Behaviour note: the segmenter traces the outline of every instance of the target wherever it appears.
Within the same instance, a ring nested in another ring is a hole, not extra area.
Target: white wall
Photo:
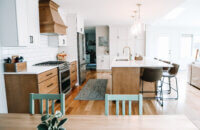
[[[67,19],[65,20],[64,20],[67,27],[68,27],[67,30],[67,46],[65,47],[59,47],[59,52],[60,52],[64,51],[67,55],[67,61],[70,61],[77,60],[77,28],[76,19],[77,15],[75,14],[69,14],[64,18],[63,16],[63,19]]]
[[[107,37],[109,40],[109,27],[107,26],[97,26],[95,30],[96,30],[96,56],[97,66],[97,70],[108,70],[110,67],[110,58],[109,54],[105,53],[105,51],[106,47],[100,46],[99,45],[99,37]]]
[[[4,83],[3,70],[3,61],[4,60],[0,59],[0,113],[7,113],[7,106],[6,102],[5,87]],[[2,57],[2,47],[0,47],[0,57]]]
[[[195,36],[200,36],[200,28],[189,28],[185,27],[185,28],[174,27],[170,27],[152,26],[148,25],[146,29],[146,55],[149,57],[158,57],[159,59],[158,50],[158,38],[161,36],[168,36],[169,38],[169,47],[171,51],[171,57],[168,59],[164,59],[166,60],[170,60],[171,62],[175,62],[179,64],[185,64],[185,65],[182,66],[181,69],[186,69],[186,64],[186,59],[181,58],[180,54],[181,48],[181,38],[182,34],[192,34]],[[187,61],[188,62],[192,62],[190,61],[194,59],[192,58]]]
[[[118,56],[123,56],[123,49],[125,46],[129,46],[131,49],[133,55],[134,57],[135,53],[139,54],[143,56],[145,55],[145,33],[141,35],[143,36],[139,38],[137,38],[132,35],[130,30],[131,26],[113,25],[115,26],[110,26],[109,39],[110,37],[110,64],[112,63],[113,59],[117,57]]]

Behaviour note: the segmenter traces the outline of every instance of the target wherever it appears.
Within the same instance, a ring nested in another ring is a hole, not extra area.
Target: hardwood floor
[[[186,115],[199,129],[200,127],[200,90],[194,87],[187,84],[187,73],[185,72],[179,72],[178,76],[179,95],[179,99],[177,100],[165,100],[164,102],[164,106],[162,107],[154,100],[144,100],[143,105],[143,114],[146,115],[172,115],[177,114]],[[74,100],[74,99],[89,79],[108,79],[107,93],[111,93],[111,73],[107,72],[88,71],[87,76],[86,82],[82,85],[74,89],[68,97],[66,97],[66,115],[103,115],[104,113],[104,101],[86,101]],[[110,104],[110,114],[113,115],[115,114],[115,103],[113,102],[111,103]],[[137,103],[133,103],[133,115],[138,114],[138,105]],[[174,80],[171,85],[175,84]],[[170,95],[174,96],[174,92]],[[59,107],[59,105],[57,105],[57,110]],[[126,108],[128,108],[128,103],[127,106]],[[125,111],[128,112],[128,110]]]

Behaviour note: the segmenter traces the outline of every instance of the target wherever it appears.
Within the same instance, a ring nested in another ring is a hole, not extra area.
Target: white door
[[[187,69],[187,65],[192,62],[194,58],[192,54],[193,52],[193,35],[189,34],[183,34],[181,37],[180,55],[181,63],[180,61],[181,68],[182,70],[186,70]]]
[[[158,44],[157,49],[157,56],[159,59],[166,60],[170,60],[171,54],[170,45],[169,44],[169,40],[170,40],[168,36],[160,36],[158,39],[158,41],[157,46]]]

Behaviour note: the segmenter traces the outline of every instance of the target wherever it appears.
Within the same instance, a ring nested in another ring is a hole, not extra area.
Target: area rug
[[[105,96],[107,84],[108,80],[106,79],[90,79],[82,89],[76,97],[75,100],[105,100]]]

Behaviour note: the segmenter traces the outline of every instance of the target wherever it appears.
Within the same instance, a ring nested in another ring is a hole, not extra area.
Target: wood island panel
[[[140,81],[140,77],[142,73],[142,69],[141,68],[133,67],[113,67],[112,70],[112,94],[139,94],[139,93],[141,90]],[[155,85],[156,85],[155,82],[151,82],[153,83],[143,81],[144,91],[154,91],[156,90]],[[143,93],[143,97],[155,97],[155,93]]]
[[[140,68],[124,67],[116,67],[112,68],[112,94],[139,94],[139,89],[140,73]]]

